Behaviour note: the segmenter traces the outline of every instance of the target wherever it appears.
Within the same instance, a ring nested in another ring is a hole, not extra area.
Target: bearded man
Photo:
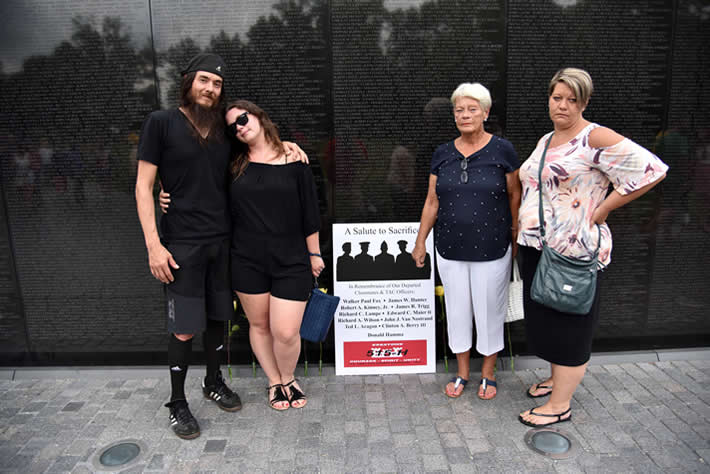
[[[229,270],[229,243],[230,229],[227,190],[231,143],[225,136],[223,83],[226,66],[222,58],[214,54],[197,54],[182,72],[180,108],[152,112],[143,123],[138,149],[138,169],[136,187],[137,210],[145,239],[151,274],[166,285],[167,323],[170,339],[168,346],[171,386],[171,401],[165,405],[170,409],[170,423],[176,435],[184,440],[200,436],[199,426],[189,409],[184,390],[185,379],[191,359],[193,334],[203,333],[207,371],[202,383],[203,395],[225,411],[235,411],[241,408],[240,398],[225,383],[220,370],[219,360],[224,338],[224,322],[231,319],[233,307]],[[157,173],[165,190],[170,193],[172,204],[169,212],[161,220],[162,241],[157,231],[153,190]]]

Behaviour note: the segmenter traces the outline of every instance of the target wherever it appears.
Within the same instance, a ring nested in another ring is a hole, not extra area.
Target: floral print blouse
[[[542,173],[543,204],[547,245],[564,255],[590,261],[596,249],[598,240],[597,226],[591,223],[594,211],[606,197],[610,182],[618,193],[625,195],[637,190],[661,178],[668,168],[659,158],[644,148],[627,138],[612,146],[603,148],[593,148],[588,145],[589,133],[600,125],[591,123],[569,142],[548,148]],[[520,168],[519,174],[522,185],[522,195],[519,216],[518,244],[542,250],[539,225],[538,169],[543,150],[552,131],[541,138],[536,148]],[[611,262],[612,238],[607,223],[599,227],[601,234],[598,261],[604,267]]]

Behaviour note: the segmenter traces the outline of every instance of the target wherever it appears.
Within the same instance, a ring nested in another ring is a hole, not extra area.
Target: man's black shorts
[[[182,334],[195,334],[205,331],[207,319],[222,321],[230,320],[234,312],[232,292],[230,286],[229,241],[225,240],[207,244],[168,243],[166,247],[180,268],[172,271],[175,280],[166,286],[166,298],[168,321],[167,328],[169,333]]]

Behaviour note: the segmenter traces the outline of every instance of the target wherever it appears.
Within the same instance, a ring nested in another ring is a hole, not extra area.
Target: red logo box
[[[427,365],[427,340],[401,340],[399,341],[366,341],[344,342],[344,367],[398,366]]]

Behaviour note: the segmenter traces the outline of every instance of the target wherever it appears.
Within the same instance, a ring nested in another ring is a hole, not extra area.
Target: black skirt
[[[581,366],[590,359],[593,334],[599,319],[599,291],[602,274],[598,272],[594,301],[589,313],[585,315],[579,315],[560,312],[537,303],[530,298],[531,285],[540,256],[541,252],[531,247],[519,246],[522,259],[522,274],[524,290],[524,305],[527,345],[528,351],[551,363],[566,366]]]

